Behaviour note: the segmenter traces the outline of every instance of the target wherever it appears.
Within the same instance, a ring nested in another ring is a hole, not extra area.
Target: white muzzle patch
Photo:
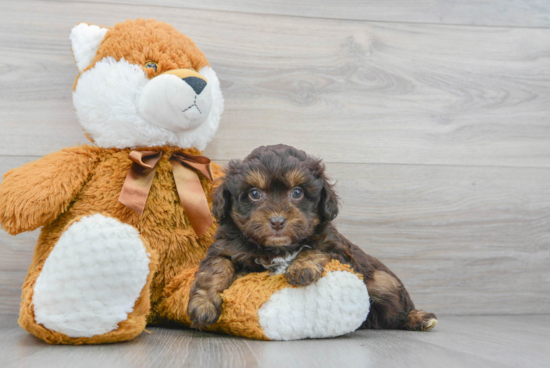
[[[174,132],[182,132],[194,129],[200,125],[206,120],[210,113],[212,108],[212,92],[211,87],[208,83],[202,88],[188,84],[186,81],[173,74],[165,74],[154,78],[145,85],[139,97],[138,104],[138,111],[140,116],[145,120],[150,123]]]
[[[205,78],[188,79],[169,74],[157,76],[149,81],[141,66],[129,63],[123,59],[118,61],[110,57],[106,57],[81,74],[73,95],[73,101],[79,122],[100,147],[119,148],[170,145],[186,148],[194,147],[203,151],[216,133],[224,107],[224,103],[219,81],[213,69],[207,66],[196,72]]]

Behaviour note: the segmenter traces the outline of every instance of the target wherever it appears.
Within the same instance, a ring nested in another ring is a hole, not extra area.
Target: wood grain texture
[[[181,8],[188,8],[264,14],[336,19],[379,21],[393,22],[496,26],[533,27],[550,27],[550,3],[545,0],[492,0],[486,1],[466,0],[422,0],[418,1],[398,0],[341,0],[337,1],[323,0],[270,0],[266,1],[242,0],[188,0],[184,2],[176,0],[157,0],[153,5]],[[115,0],[115,3],[149,5],[153,3],[146,0]],[[76,0],[83,2],[93,2],[102,3],[102,0]]]
[[[339,230],[367,252],[379,258],[400,277],[410,292],[417,307],[437,313],[469,314],[514,313],[550,313],[550,171],[538,169],[392,165],[354,165],[333,164],[328,166],[330,176],[338,179],[337,190],[342,198],[342,212],[337,220]]]
[[[218,135],[205,153],[217,160],[243,156],[259,144],[286,143],[300,147],[331,162],[360,163],[439,164],[495,166],[550,167],[550,63],[550,29],[492,28],[334,20],[132,5],[20,1],[4,3],[0,19],[0,51],[3,55],[0,98],[0,155],[38,155],[86,141],[76,121],[71,102],[71,87],[77,72],[71,57],[68,35],[72,26],[81,21],[111,25],[126,18],[153,17],[170,23],[193,38],[206,54],[219,75],[226,100],[226,109]]]
[[[33,337],[18,326],[14,315],[0,316],[0,353],[3,367],[54,368],[74,367],[76,361],[79,368],[170,367],[262,367],[269,368],[290,367],[394,367],[423,368],[446,367],[547,367],[550,357],[547,347],[550,342],[550,335],[546,327],[550,322],[550,316],[455,316],[442,318],[434,331],[425,333],[420,332],[363,330],[339,338],[318,340],[306,340],[287,342],[259,341],[174,328],[148,327],[149,333],[143,333],[134,340],[125,343],[95,346],[51,346]]]
[[[1,55],[0,76],[0,174],[57,149],[87,142],[73,112],[70,90],[76,74],[68,38],[71,27],[81,21],[110,25],[127,18],[153,17],[170,23],[193,38],[206,54],[221,78],[227,109],[219,133],[205,153],[220,163],[232,157],[243,157],[259,144],[288,143],[325,158],[331,177],[337,180],[343,206],[337,222],[341,232],[369,253],[381,259],[401,277],[419,307],[439,314],[550,313],[550,63],[550,29],[471,27],[321,19],[256,14],[251,2],[237,0],[221,4],[213,0],[201,6],[238,12],[171,8],[159,6],[29,1],[3,2],[0,17]],[[11,237],[0,231],[0,313],[17,313],[21,288],[38,232]],[[539,5],[534,1],[498,3],[507,10],[525,7],[529,13]],[[278,13],[288,2],[271,2],[269,13]],[[471,2],[452,3],[466,10]],[[477,7],[495,7],[494,3],[482,2]],[[436,4],[422,1],[417,9]],[[328,4],[319,10],[334,14]],[[426,16],[439,16],[434,7]],[[405,7],[398,12],[414,14]],[[523,13],[513,12],[519,22]],[[547,14],[539,3],[540,16]],[[163,5],[176,6],[169,0]]]
[[[1,229],[0,231],[0,314],[7,313],[18,313],[21,300],[21,290],[27,270],[31,262],[34,247],[39,235],[39,230],[21,234],[17,236],[11,236]],[[39,157],[16,157],[18,156],[4,157],[0,157],[0,182],[5,172],[12,168],[15,168],[37,159]]]
[[[379,258],[401,278],[419,308],[438,314],[492,314],[550,313],[550,180],[550,170],[534,168],[498,168],[407,165],[327,164],[328,175],[337,180],[336,189],[340,196],[342,205],[340,214],[336,221],[340,232],[368,253]],[[13,237],[0,230],[0,313],[18,313],[20,289],[32,257],[32,251],[38,235],[38,231]],[[0,174],[9,169],[36,158],[28,157],[0,157]]]

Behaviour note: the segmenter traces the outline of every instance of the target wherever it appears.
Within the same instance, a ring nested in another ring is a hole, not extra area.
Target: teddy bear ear
[[[75,59],[78,70],[81,72],[91,64],[104,37],[108,30],[107,28],[102,28],[95,25],[89,25],[85,23],[80,23],[72,29],[70,36],[73,54]]]

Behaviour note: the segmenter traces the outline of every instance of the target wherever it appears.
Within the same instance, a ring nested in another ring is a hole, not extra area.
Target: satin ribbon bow
[[[197,172],[203,174],[208,180],[212,181],[213,177],[210,158],[190,155],[180,152],[176,152],[169,158],[178,194],[183,207],[196,234],[200,238],[213,222],[209,206]],[[142,215],[154,177],[157,163],[163,155],[164,151],[130,151],[129,157],[133,162],[124,184],[118,200],[127,207]]]

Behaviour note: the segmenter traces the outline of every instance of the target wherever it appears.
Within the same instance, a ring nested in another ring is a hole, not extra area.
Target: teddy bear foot
[[[95,214],[75,222],[66,229],[49,255],[40,274],[36,279],[32,301],[35,322],[42,325],[48,330],[60,333],[70,338],[89,338],[119,329],[119,324],[129,318],[148,280],[150,257],[143,242],[136,229],[113,218]],[[54,342],[68,343],[63,340]]]
[[[325,338],[338,336],[355,331],[366,319],[369,312],[369,295],[363,281],[353,273],[342,271],[330,272],[313,284],[306,287],[290,287],[277,291],[262,306],[258,311],[259,323],[267,337],[271,340],[292,340],[310,338]]]
[[[362,325],[367,318],[370,308],[369,292],[361,276],[353,272],[351,267],[333,260],[325,266],[322,277],[311,285],[303,287],[292,286],[286,280],[284,274],[272,275],[268,272],[250,273],[236,279],[231,286],[222,293],[223,305],[222,312],[217,322],[202,329],[219,332],[260,340],[293,340],[309,338],[325,338],[338,336],[353,332]],[[166,298],[160,308],[163,318],[189,326],[192,322],[186,312],[189,300],[189,292],[198,268],[185,270],[166,287]]]

